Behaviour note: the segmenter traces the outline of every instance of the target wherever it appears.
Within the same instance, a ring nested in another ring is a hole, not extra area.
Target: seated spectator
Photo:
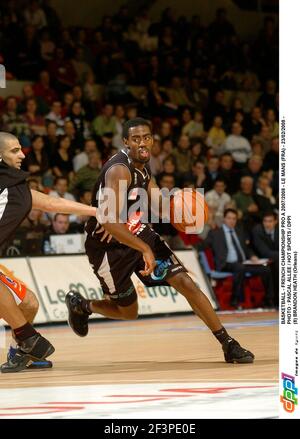
[[[73,193],[80,193],[83,191],[92,191],[95,184],[99,176],[100,170],[102,165],[100,152],[94,151],[89,154],[88,158],[89,160],[87,165],[82,167],[76,172],[74,177],[71,181],[69,187],[69,191]]]
[[[123,105],[116,105],[114,115],[116,134],[114,134],[112,141],[113,146],[114,146],[119,150],[123,148],[123,139],[122,134],[123,128],[123,124],[125,121],[125,110]]]
[[[254,187],[256,188],[259,176],[262,169],[263,161],[261,156],[257,155],[252,155],[249,159],[247,165],[247,166],[242,172],[242,176],[249,176],[253,178],[254,183]]]
[[[234,201],[239,213],[239,218],[242,218],[243,223],[247,230],[251,230],[254,224],[260,221],[261,217],[259,210],[259,207],[255,199],[254,194],[254,182],[252,177],[248,176],[241,177],[240,186],[240,191],[233,195],[232,199]]]
[[[195,160],[197,161],[193,163],[191,170],[185,174],[184,174],[182,178],[184,186],[191,183],[195,188],[201,188],[205,186],[205,182],[207,178],[207,175],[205,171],[205,165],[203,161],[201,160]]]
[[[190,140],[188,136],[186,135],[181,135],[179,138],[177,148],[172,152],[172,156],[175,158],[177,170],[178,170],[178,173],[182,175],[190,171],[192,162],[191,156],[190,145]]]
[[[55,43],[49,33],[48,29],[44,29],[41,33],[39,41],[40,47],[40,53],[41,59],[45,62],[47,62],[53,59],[55,48],[56,47]]]
[[[194,138],[192,141],[191,152],[192,162],[203,159],[204,157],[203,145],[200,139]]]
[[[108,132],[110,133],[104,133],[99,140],[98,145],[99,143],[99,149],[101,154],[102,160],[103,164],[104,163],[112,156],[111,154],[114,147],[113,147],[112,143],[113,137],[112,133]]]
[[[71,107],[71,111],[67,116],[65,120],[66,121],[72,121],[75,129],[75,135],[79,141],[83,142],[84,138],[85,138],[89,137],[90,133],[89,131],[87,122],[85,118],[85,113],[83,109],[80,101],[75,100],[72,104]]]
[[[166,91],[168,96],[171,103],[177,106],[177,108],[185,106],[192,106],[192,104],[189,99],[183,86],[182,87],[182,82],[181,78],[177,76],[173,76],[172,80],[171,81],[171,85]]]
[[[118,73],[114,78],[109,80],[107,84],[106,90],[106,94],[107,100],[113,104],[120,103],[124,104],[129,103],[134,103],[136,100],[130,91],[128,84],[128,80],[126,74],[122,73]]]
[[[224,149],[223,143],[224,144],[226,137],[225,131],[222,127],[223,122],[222,117],[218,116],[216,116],[213,122],[213,126],[209,129],[206,141],[207,146],[212,149],[212,153],[215,155],[221,155]]]
[[[163,121],[160,126],[159,129],[159,134],[162,141],[163,142],[165,138],[169,139],[173,139],[173,131],[171,123],[168,121]]]
[[[38,256],[43,254],[43,243],[44,235],[47,229],[48,223],[44,220],[42,211],[37,209],[32,209],[27,216],[20,225],[18,229],[18,233],[16,235],[20,240],[20,254],[28,255],[33,256]]]
[[[149,86],[147,94],[147,101],[150,113],[154,117],[160,117],[162,118],[167,117],[171,117],[177,114],[177,106],[170,101],[169,97],[166,92],[165,92],[160,89],[156,80],[152,79],[149,83]]]
[[[262,176],[259,176],[257,185],[256,194],[263,198],[263,206],[259,205],[263,210],[264,212],[268,210],[271,211],[279,207],[277,205],[276,199],[273,195],[273,191],[270,182],[269,178],[266,176],[260,175]]]
[[[58,149],[52,158],[52,164],[53,174],[57,177],[66,177],[72,179],[74,173],[71,159],[71,155],[70,150],[71,142],[68,136],[64,135],[65,136],[60,136],[59,140]]]
[[[202,91],[200,86],[200,82],[198,78],[193,78],[189,81],[187,81],[186,87],[186,91],[188,98],[194,108],[195,107],[198,111],[202,112],[206,109],[208,101],[208,98],[206,94]]]
[[[92,70],[91,70],[84,75],[83,90],[83,95],[85,99],[86,100],[92,102],[93,102],[95,105],[98,99],[97,90],[96,79],[94,74]]]
[[[17,71],[22,71],[22,76],[24,79],[32,81],[36,79],[41,68],[41,64],[42,62],[40,56],[37,28],[30,24],[25,25],[27,26],[22,26],[21,31],[21,35],[19,39],[15,42],[13,47],[14,55],[16,59],[17,67],[16,65]],[[12,40],[15,36],[11,36]]]
[[[225,152],[229,152],[232,156],[235,162],[236,167],[241,168],[245,165],[247,161],[251,154],[251,146],[249,142],[245,137],[241,135],[242,131],[242,127],[239,123],[235,122],[232,125],[232,134],[227,137],[224,144]]]
[[[126,120],[134,118],[138,117],[137,116],[137,109],[136,105],[130,104],[128,105],[126,105]]]
[[[248,245],[242,230],[236,227],[238,214],[236,210],[232,209],[227,209],[224,213],[223,223],[221,227],[209,232],[207,238],[197,246],[199,250],[203,250],[208,247],[212,248],[215,260],[216,270],[233,273],[233,288],[231,298],[230,305],[236,308],[240,307],[240,305],[244,300],[244,286],[245,274],[249,273],[260,276],[264,284],[265,292],[264,306],[272,306],[274,302],[274,291],[270,267],[261,265],[245,265],[244,263],[246,259],[250,259],[254,264],[259,260],[253,251]]]
[[[92,73],[92,70],[90,66],[85,60],[85,58],[83,48],[79,47],[76,47],[74,56],[71,60],[71,63],[76,73],[77,78],[78,82],[83,83],[85,78],[88,74]]]
[[[43,2],[42,8],[47,18],[47,27],[51,33],[57,33],[61,28],[61,22],[56,10],[55,10],[53,6],[52,8],[51,1],[47,0]]]
[[[57,131],[57,126],[55,122],[54,122],[48,121],[50,122],[46,122],[46,136],[44,136],[44,141],[45,149],[46,153],[47,151],[48,157],[50,157],[57,151],[58,143],[58,137],[56,133]]]
[[[162,154],[164,158],[166,158],[171,155],[172,155],[173,149],[174,151],[174,147],[173,140],[169,137],[165,137],[162,141],[161,139],[162,149]]]
[[[243,128],[245,124],[245,115],[243,111],[244,110],[237,110],[233,115],[233,122],[238,122],[242,127]]]
[[[75,155],[73,159],[73,168],[76,173],[79,169],[88,164],[88,157],[91,152],[97,152],[98,150],[97,145],[95,140],[91,139],[86,139],[84,145],[84,151],[80,152],[80,153]]]
[[[187,108],[187,109],[184,110],[183,115],[183,120],[184,124],[182,128],[182,134],[186,134],[187,135],[191,138],[202,138],[205,136],[202,113],[199,111],[195,111],[193,117],[192,119],[192,117],[191,110]]]
[[[64,92],[75,85],[77,81],[77,75],[75,70],[71,62],[65,58],[64,49],[60,47],[56,47],[54,59],[49,62],[48,66],[48,70],[50,74],[51,79],[55,80],[56,87],[59,92]]]
[[[25,22],[29,25],[36,27],[37,29],[41,29],[47,26],[47,20],[45,14],[43,10],[40,6],[38,1],[36,0],[32,0],[28,3],[30,4],[25,8],[24,13]]]
[[[35,178],[39,177],[40,181],[46,172],[50,172],[50,161],[47,153],[44,148],[44,141],[42,136],[37,135],[32,138],[32,149],[26,157],[23,163],[25,168],[30,172],[31,176],[34,176]]]
[[[275,109],[268,109],[266,113],[266,124],[269,129],[270,134],[272,138],[280,136],[279,135],[279,124],[277,120],[276,119],[276,114],[274,110]]]
[[[221,178],[225,181],[227,192],[231,195],[237,191],[239,187],[240,174],[239,173],[235,168],[234,170],[233,164],[234,164],[232,156],[230,153],[224,153],[220,156],[219,177]]]
[[[51,106],[51,110],[46,116],[46,122],[55,122],[57,127],[56,134],[57,136],[65,134],[64,129],[64,120],[62,116],[62,105],[60,101],[58,100],[54,100]]]
[[[272,139],[270,131],[267,125],[263,125],[265,126],[262,126],[261,130],[258,134],[254,136],[252,140],[256,142],[260,142],[262,144],[263,148],[263,154],[265,155],[271,149],[271,145]]]
[[[30,135],[29,125],[25,122],[23,117],[17,113],[17,99],[13,96],[9,96],[5,102],[5,109],[0,119],[0,129],[3,131],[9,132],[14,135],[18,137],[22,142],[22,137],[26,137],[28,139]]]
[[[249,115],[254,107],[255,107],[257,98],[255,93],[253,93],[253,89],[255,88],[255,85],[253,85],[253,81],[248,75],[243,77],[241,86],[241,90],[237,92],[236,96],[242,100],[243,104],[243,110],[245,114]]]
[[[264,151],[262,143],[254,138],[251,143],[252,153],[252,155],[255,155],[260,156],[263,160],[264,156]]]
[[[65,119],[67,115],[71,112],[71,106],[75,99],[72,92],[65,92],[63,96],[62,112],[61,113],[63,119]]]
[[[159,182],[161,178],[164,174],[171,174],[174,176],[175,180],[175,186],[178,187],[180,186],[180,179],[178,179],[178,176],[176,168],[176,164],[174,158],[171,156],[169,156],[165,158],[162,163],[162,172],[155,177],[156,181]]]
[[[48,113],[49,109],[48,105],[45,101],[41,96],[35,96],[35,95],[32,84],[27,83],[23,86],[22,93],[22,98],[20,102],[19,100],[17,111],[19,113],[24,113],[26,112],[26,108],[27,102],[29,99],[34,99],[36,103],[37,107],[37,114],[44,115]]]
[[[203,184],[205,191],[208,191],[212,189],[214,185],[214,181],[215,182],[219,175],[219,158],[216,156],[211,156],[208,160],[206,170],[206,178]]]
[[[215,17],[214,19],[211,23],[208,29],[209,30],[212,41],[216,42],[220,41],[223,37],[231,37],[235,35],[236,33],[235,29],[232,23],[228,20],[227,15],[227,10],[221,7],[217,9],[216,8]]]
[[[224,122],[225,119],[226,121],[227,115],[227,109],[226,105],[224,101],[224,92],[221,90],[217,90],[214,95],[213,100],[210,100],[205,115],[205,126],[211,126],[213,123],[213,121],[216,116],[220,116]]]
[[[278,223],[276,215],[272,212],[266,212],[263,216],[262,224],[259,224],[255,226],[252,233],[253,243],[254,247],[257,252],[258,256],[262,258],[267,258],[273,262],[270,266],[272,273],[274,288],[274,301],[276,306],[278,307],[279,301],[279,230]]]
[[[22,234],[25,239],[34,239],[43,238],[44,234],[49,223],[43,219],[43,211],[36,209],[32,209],[27,216],[19,226]]]
[[[262,111],[266,111],[269,109],[276,109],[276,97],[277,85],[275,81],[273,80],[267,80],[265,90],[258,99],[257,104],[262,110]]]
[[[104,108],[102,110],[102,114],[97,116],[93,121],[92,124],[93,131],[96,136],[100,137],[104,134],[109,132],[113,134],[113,135],[117,133],[116,128],[116,122],[114,116],[113,118],[113,113],[114,107],[110,104],[105,104]]]
[[[28,125],[32,136],[33,135],[44,135],[46,132],[45,124],[45,120],[43,116],[39,115],[37,112],[37,104],[35,99],[33,98],[29,98],[26,103],[26,111],[24,115],[23,116],[24,120]]]
[[[67,234],[80,233],[80,226],[76,223],[70,223],[69,217],[70,216],[66,214],[56,213],[51,221],[51,225],[47,227],[44,235],[43,246],[43,253],[45,254],[54,253],[53,249],[51,249],[50,243],[50,239],[51,235],[63,235]]]
[[[279,169],[279,139],[280,138],[276,137],[272,139],[270,151],[266,154],[264,159],[263,166],[264,170],[271,170],[278,171]]]
[[[154,134],[153,144],[151,150],[151,156],[149,162],[150,169],[152,174],[154,177],[162,171],[162,164],[163,158],[161,148],[161,144],[159,136],[155,135]]]
[[[56,198],[62,198],[73,201],[76,201],[75,196],[68,192],[68,178],[64,177],[56,177],[53,190],[49,191],[49,195]],[[75,215],[69,215],[69,221],[72,222],[77,222],[77,216]],[[54,213],[46,213],[47,217],[50,219],[54,217]]]
[[[265,122],[262,116],[262,112],[260,108],[261,107],[256,106],[251,110],[251,115],[247,123],[245,124],[244,131],[245,136],[249,139],[252,139],[252,137],[259,134],[262,128],[265,124]]]
[[[58,198],[60,197],[68,200],[75,201],[75,197],[70,193],[68,191],[68,179],[65,177],[56,177],[53,190],[52,189],[49,193],[50,196]]]
[[[225,182],[221,178],[217,177],[217,178],[214,182],[214,186],[212,190],[208,191],[205,195],[205,199],[209,208],[213,211],[213,221],[217,226],[221,226],[223,219],[225,208],[225,206],[232,200],[229,194],[225,192],[226,187]]]
[[[64,129],[65,135],[69,138],[71,146],[70,147],[70,152],[72,156],[73,156],[83,150],[83,143],[81,138],[78,138],[74,125],[74,123],[70,120],[65,120],[64,125]]]
[[[40,72],[39,77],[39,82],[35,83],[33,87],[33,90],[36,97],[41,97],[46,103],[49,107],[51,106],[54,101],[58,99],[57,93],[56,92],[50,85],[50,76],[48,72],[49,71],[44,70]]]

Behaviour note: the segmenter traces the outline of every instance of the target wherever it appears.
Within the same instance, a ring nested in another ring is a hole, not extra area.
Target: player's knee
[[[181,273],[177,278],[176,281],[176,285],[172,284],[180,293],[186,297],[194,293],[195,288],[197,288],[195,284],[191,278],[187,275],[185,273]]]
[[[38,311],[39,307],[39,303],[36,297],[31,291],[27,291],[26,295],[23,301],[20,305],[20,309],[21,309],[24,315],[28,320],[32,320],[34,318]]]

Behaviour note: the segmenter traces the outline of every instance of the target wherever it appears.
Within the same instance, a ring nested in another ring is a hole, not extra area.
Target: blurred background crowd
[[[197,12],[191,17],[184,16],[171,7],[164,9],[159,20],[151,20],[148,7],[142,7],[132,16],[125,4],[113,15],[102,16],[97,27],[66,26],[50,1],[7,1],[0,1],[0,62],[6,66],[7,80],[23,81],[21,94],[0,98],[0,130],[11,132],[18,137],[26,155],[22,168],[30,173],[29,185],[33,188],[53,195],[90,203],[92,188],[104,163],[122,147],[122,125],[124,121],[138,115],[153,121],[154,142],[150,164],[152,174],[160,187],[203,187],[209,208],[209,221],[200,237],[180,234],[169,224],[155,224],[156,230],[164,236],[173,248],[196,246],[210,233],[224,224],[224,211],[229,208],[236,210],[238,224],[244,229],[245,243],[260,257],[278,258],[278,242],[273,237],[277,227],[279,150],[278,45],[278,21],[274,15],[266,15],[254,38],[247,40],[238,34],[225,8],[216,9],[213,21],[205,23]],[[44,241],[49,234],[83,233],[85,218],[62,215],[49,216],[33,209],[8,247],[21,254],[50,252]],[[262,245],[259,231],[266,230],[265,222],[272,219],[273,244]],[[3,254],[9,254],[8,249],[3,249]]]

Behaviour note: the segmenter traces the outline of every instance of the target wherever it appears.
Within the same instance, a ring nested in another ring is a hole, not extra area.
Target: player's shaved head
[[[0,132],[0,154],[4,151],[7,146],[8,143],[12,141],[16,141],[17,139],[15,136],[9,133],[4,132]]]
[[[0,161],[4,160],[2,161],[7,165],[14,168],[20,169],[22,161],[25,157],[24,153],[22,152],[22,148],[17,137],[9,133],[5,132],[0,132]]]

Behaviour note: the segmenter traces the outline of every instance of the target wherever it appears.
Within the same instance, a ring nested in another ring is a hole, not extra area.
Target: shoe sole
[[[36,361],[27,366],[27,369],[46,369],[51,368],[53,367],[53,363],[50,361]]]
[[[73,326],[70,319],[71,314],[72,316],[73,310],[71,309],[70,300],[67,293],[65,298],[65,302],[68,310],[68,324],[69,326],[77,336],[84,337],[88,334],[88,326],[86,333],[83,334],[78,332]]]
[[[50,345],[47,350],[43,357],[44,358],[38,358],[29,354],[27,354],[23,357],[27,359],[27,362],[21,366],[14,368],[8,368],[2,369],[1,367],[1,373],[16,373],[24,370],[28,370],[32,364],[32,363],[36,362],[40,362],[47,358],[49,356],[54,353],[55,349],[54,346]],[[32,369],[36,369],[36,366],[35,368]]]
[[[242,364],[249,364],[254,362],[254,358],[250,356],[246,356],[246,357],[235,359],[231,359],[230,361],[225,359],[225,360],[227,363]]]

